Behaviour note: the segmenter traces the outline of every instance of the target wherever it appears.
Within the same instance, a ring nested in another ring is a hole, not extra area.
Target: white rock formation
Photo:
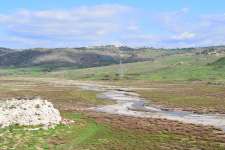
[[[6,127],[8,126],[17,124],[18,125],[31,126],[35,126],[40,125],[46,128],[47,127],[53,127],[61,122],[62,119],[58,110],[54,108],[52,103],[48,102],[47,100],[43,100],[39,98],[36,98],[31,100],[23,99],[19,100],[17,99],[13,99],[4,101],[0,101],[0,127]]]

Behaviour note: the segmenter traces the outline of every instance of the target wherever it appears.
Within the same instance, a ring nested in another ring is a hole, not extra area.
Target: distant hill
[[[21,51],[18,51],[9,53],[5,53],[5,54],[0,56],[0,66],[5,67],[26,67],[39,66],[43,66],[52,68],[59,67],[78,67],[80,68],[85,67],[89,67],[107,65],[111,64],[116,62],[115,58],[114,58],[110,56],[97,54],[96,53],[86,52],[85,53],[81,52],[72,51],[64,50],[25,50]]]
[[[119,58],[118,50],[108,48],[108,50],[104,50],[103,46],[100,50],[99,46],[98,48],[66,48],[46,49],[40,48],[23,50],[19,50],[3,49],[5,48],[0,49],[0,67],[32,67],[36,66],[49,68],[52,69],[62,67],[85,68],[89,67],[104,66],[112,64],[116,64],[119,63]],[[122,58],[123,63],[135,62],[142,61],[153,60],[149,57],[144,57],[134,54],[135,53],[124,52]]]
[[[14,51],[14,50],[6,48],[4,48],[0,47],[0,55],[6,54]]]
[[[205,47],[199,48],[195,48],[196,54],[211,55],[216,55],[225,54],[225,46],[212,46],[210,47]]]
[[[180,48],[168,49],[147,47],[137,48],[133,48],[126,46],[120,46],[120,47],[112,45],[107,45],[105,46],[79,47],[77,48],[54,48],[50,49],[46,48],[39,48],[20,50],[16,50],[5,48],[0,48],[0,66],[5,68],[10,67],[22,68],[27,67],[44,67],[48,69],[53,69],[62,67],[83,68],[102,66],[105,66],[113,64],[118,64],[120,59],[122,60],[122,63],[127,63],[149,61],[153,61],[159,58],[179,54],[184,55],[182,54],[195,55],[203,55],[201,56],[210,55],[225,55],[225,47],[221,46],[193,48]]]

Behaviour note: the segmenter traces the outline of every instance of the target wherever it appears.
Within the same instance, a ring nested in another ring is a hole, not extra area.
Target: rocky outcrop
[[[6,127],[11,125],[32,126],[41,126],[46,128],[53,127],[56,125],[61,123],[62,119],[58,110],[54,108],[52,103],[48,102],[47,100],[43,100],[39,98],[34,98],[36,99],[23,99],[17,100],[19,99],[13,99],[4,101],[0,101],[0,127]]]

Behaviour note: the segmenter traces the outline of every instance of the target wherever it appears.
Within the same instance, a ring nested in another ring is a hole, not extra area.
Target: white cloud
[[[70,47],[120,43],[121,45],[140,46],[175,47],[201,46],[225,44],[225,14],[212,14],[194,15],[190,13],[192,11],[188,8],[183,8],[177,11],[167,12],[158,12],[154,13],[142,12],[138,9],[132,7],[120,5],[97,5],[95,6],[84,6],[78,7],[68,10],[47,10],[37,11],[23,10],[10,14],[0,14],[0,46],[27,47],[62,47],[66,46]]]
[[[178,35],[172,36],[172,39],[177,40],[187,40],[192,39],[197,35],[195,33],[189,32],[184,32]]]
[[[124,21],[124,16],[128,14],[133,9],[131,7],[118,5],[98,5],[94,6],[85,6],[79,7],[69,10],[54,10],[36,11],[22,10],[13,14],[0,14],[0,24],[7,34],[17,38],[34,40],[39,42],[48,40],[57,42],[62,41],[65,43],[73,41],[75,43],[89,41],[86,43],[93,43],[105,40],[107,35],[111,35],[119,33],[127,28],[129,24],[126,19]],[[111,37],[107,37],[110,43]]]
[[[180,47],[199,46],[220,45],[224,45],[225,43],[225,14],[205,14],[199,15],[195,14],[195,15],[191,14],[189,9],[186,8],[179,11],[160,13],[155,16],[159,17],[156,20],[160,28],[162,28],[162,33],[168,33],[161,36],[159,41],[160,45],[164,46],[165,47]]]
[[[140,30],[138,25],[134,24],[132,24],[128,26],[127,29],[132,32],[133,31],[139,31]]]
[[[192,27],[191,26],[189,23],[188,25],[189,19],[193,19],[191,18],[189,18],[188,14],[189,10],[188,8],[184,8],[182,9],[177,11],[167,12],[160,12],[156,14],[155,15],[156,20],[159,26],[160,26],[166,30],[170,32],[175,32],[180,33],[178,32],[183,32],[183,28],[186,26]]]

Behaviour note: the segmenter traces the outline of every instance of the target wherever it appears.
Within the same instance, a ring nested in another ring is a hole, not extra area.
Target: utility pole
[[[122,55],[119,47],[117,47],[117,49],[119,57],[119,75],[120,79],[123,79],[124,75],[124,72],[122,59]]]

